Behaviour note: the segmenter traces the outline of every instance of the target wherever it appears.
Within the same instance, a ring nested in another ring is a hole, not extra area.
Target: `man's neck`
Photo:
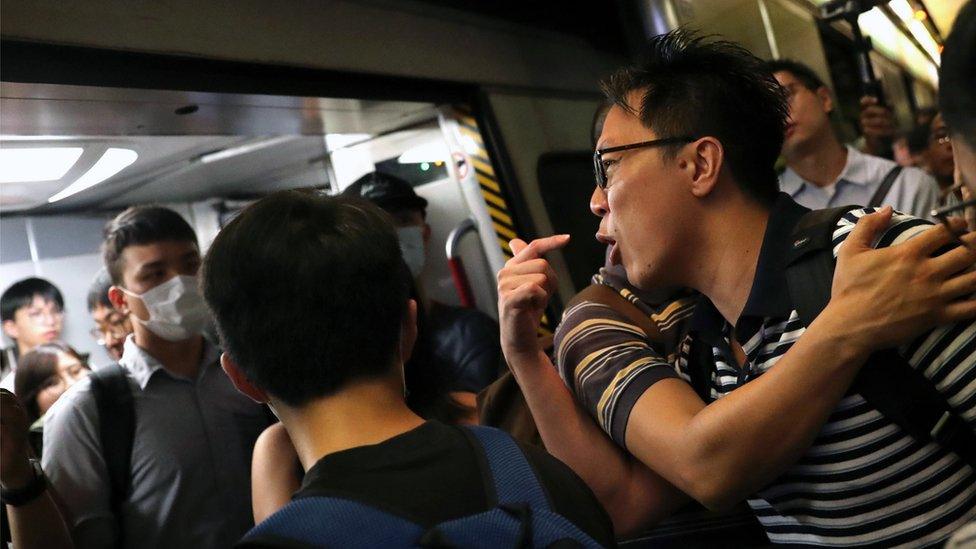
[[[175,375],[189,379],[195,379],[199,372],[203,356],[204,344],[203,336],[199,335],[186,340],[173,342],[160,338],[147,330],[136,327],[134,334],[134,342],[143,350],[158,361],[167,371]]]
[[[694,253],[694,264],[688,272],[688,285],[708,297],[725,319],[734,325],[743,311],[752,286],[770,212],[762,206],[741,198],[738,207],[728,208],[710,217],[710,230],[703,231],[704,237]]]
[[[303,467],[306,471],[324,456],[356,447],[377,444],[420,426],[425,421],[409,409],[404,400],[402,382],[398,374],[381,378],[358,381],[333,395],[316,400],[300,408],[280,406],[276,409],[295,447]]]
[[[846,166],[848,153],[847,147],[840,143],[832,131],[827,131],[826,135],[820,139],[811,140],[812,142],[807,148],[793,152],[787,159],[787,165],[804,180],[819,187],[829,186],[837,181]]]

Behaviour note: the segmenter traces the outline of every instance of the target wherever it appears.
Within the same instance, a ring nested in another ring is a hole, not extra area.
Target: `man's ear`
[[[422,233],[423,239],[425,246],[429,245],[429,241],[432,235],[432,230],[429,224],[425,222],[423,225]]]
[[[116,285],[112,285],[108,291],[108,297],[114,308],[120,311],[125,312],[129,312],[126,294]]]
[[[707,136],[695,141],[686,148],[687,152],[682,162],[687,162],[687,165],[682,167],[691,175],[691,186],[692,194],[698,198],[703,198],[712,193],[719,179],[719,174],[724,163],[724,149],[719,141],[715,137]]]
[[[2,324],[2,329],[5,334],[12,339],[16,340],[19,335],[19,331],[15,321],[13,320],[5,320]]]
[[[816,90],[816,94],[821,103],[823,110],[828,114],[832,113],[834,108],[832,98],[829,90],[826,86],[822,86]]]
[[[407,309],[401,322],[400,353],[403,363],[406,363],[412,355],[418,336],[417,319],[418,305],[415,299],[409,299],[407,303]]]
[[[270,400],[267,394],[262,390],[253,384],[245,375],[227,352],[223,352],[220,359],[222,368],[239,392],[259,403],[266,403]]]

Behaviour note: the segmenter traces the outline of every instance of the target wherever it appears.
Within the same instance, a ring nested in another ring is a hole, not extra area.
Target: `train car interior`
[[[475,309],[498,321],[498,273],[513,255],[509,241],[567,233],[573,237],[565,248],[546,255],[559,282],[538,332],[548,343],[569,301],[589,284],[608,258],[607,246],[594,239],[600,219],[589,210],[594,187],[593,116],[606,102],[597,83],[633,58],[646,38],[687,26],[740,43],[762,60],[791,59],[806,65],[829,86],[836,107],[829,117],[844,145],[857,145],[864,77],[858,74],[860,32],[870,38],[872,75],[890,106],[901,140],[915,127],[918,112],[938,106],[938,69],[944,35],[963,0],[852,0],[848,6],[867,7],[856,28],[847,20],[825,19],[821,10],[830,0],[654,0],[580,4],[461,0],[296,0],[287,10],[262,0],[229,3],[176,0],[165,2],[7,0],[3,1],[0,94],[0,290],[26,277],[42,277],[59,287],[65,298],[63,340],[86,356],[94,368],[115,362],[99,341],[86,301],[90,283],[104,264],[100,249],[105,223],[132,205],[159,204],[175,210],[192,225],[204,253],[220,231],[245,208],[274,191],[297,188],[335,195],[374,171],[405,180],[427,203],[425,220],[431,231],[419,280],[425,298],[448,305]],[[670,547],[704,515],[732,548],[755,534],[756,518],[741,505],[728,514],[694,508],[692,520],[680,513],[620,542],[621,547]],[[514,380],[509,381],[524,410],[529,410]],[[632,374],[630,365],[613,379],[614,385]],[[17,346],[4,334],[1,347]]]
[[[433,232],[421,281],[432,299],[455,306],[462,299],[448,265],[448,237],[452,237],[450,254],[460,265],[472,293],[468,304],[495,316],[493,270],[499,264],[498,243],[484,202],[477,193],[465,197],[461,178],[475,176],[463,149],[472,138],[461,133],[453,107],[421,102],[153,91],[83,86],[2,84],[2,183],[0,199],[2,214],[3,256],[0,271],[5,281],[31,276],[48,277],[68,295],[65,339],[79,348],[96,353],[96,364],[105,360],[86,329],[85,286],[101,265],[98,249],[103,223],[130,204],[160,203],[174,207],[192,222],[205,248],[219,230],[239,209],[263,195],[279,189],[308,188],[337,193],[364,174],[379,170],[405,179],[429,202],[427,218]]]

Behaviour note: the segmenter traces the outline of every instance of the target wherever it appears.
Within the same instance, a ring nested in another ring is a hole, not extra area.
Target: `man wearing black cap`
[[[476,393],[498,378],[500,353],[497,324],[488,316],[475,309],[456,307],[426,299],[419,277],[424,268],[431,230],[426,221],[427,200],[419,196],[407,181],[385,173],[373,172],[362,177],[344,190],[343,194],[365,198],[390,213],[396,227],[403,257],[411,272],[426,313],[426,328],[433,358],[449,380],[449,387],[453,392]],[[469,400],[473,406],[473,395],[459,396],[462,401]]]

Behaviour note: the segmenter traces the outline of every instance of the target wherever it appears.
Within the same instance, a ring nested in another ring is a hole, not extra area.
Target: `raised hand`
[[[540,349],[537,331],[547,303],[557,287],[557,278],[549,263],[543,257],[546,253],[564,247],[569,242],[569,235],[556,235],[535,240],[528,244],[519,239],[511,240],[510,245],[515,255],[498,274],[499,317],[503,352],[510,358],[514,355],[536,355]]]
[[[882,249],[873,249],[872,242],[888,227],[892,211],[887,207],[875,213],[862,217],[839,251],[829,308],[848,327],[858,343],[873,351],[905,343],[939,325],[974,319],[976,315],[976,300],[971,296],[976,290],[976,273],[971,269],[976,262],[976,232],[957,237],[940,224],[905,242]],[[936,257],[931,256],[939,249],[954,242],[958,237],[964,244]],[[951,222],[955,230],[964,230],[965,222],[957,218]]]
[[[875,97],[869,96],[863,96],[860,101],[861,110],[859,117],[860,127],[866,143],[866,152],[873,155],[888,157],[895,131],[895,125],[893,113],[888,107],[881,105]]]

